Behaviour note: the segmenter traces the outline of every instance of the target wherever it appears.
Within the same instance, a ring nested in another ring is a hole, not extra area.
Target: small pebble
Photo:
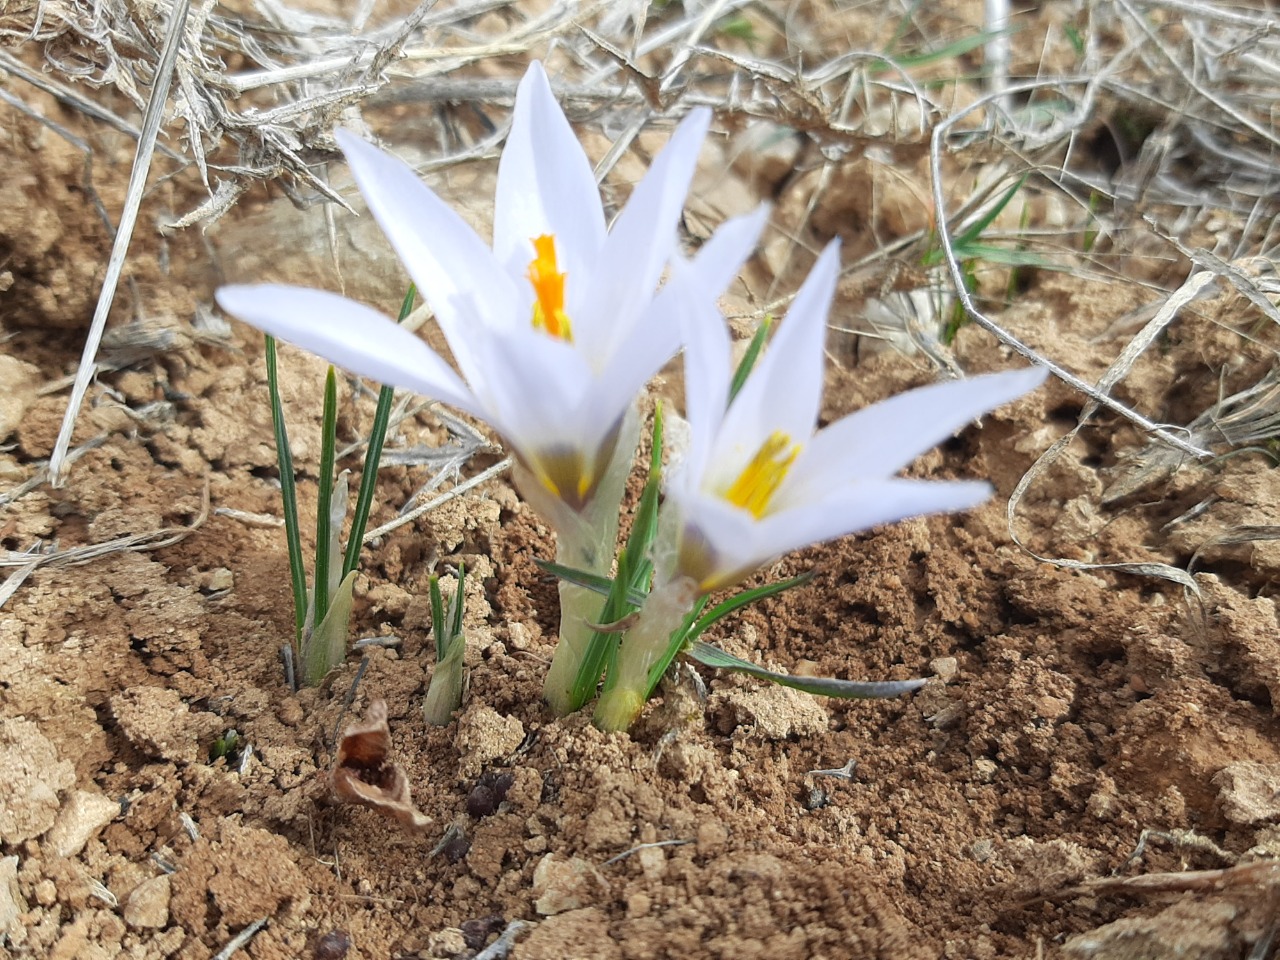
[[[486,945],[490,937],[501,932],[506,924],[504,918],[495,914],[484,918],[464,921],[460,927],[465,944],[469,949],[478,950]]]
[[[472,842],[464,835],[458,834],[448,839],[441,848],[441,853],[451,863],[458,863],[468,854]]]
[[[514,775],[509,772],[486,771],[480,777],[468,796],[466,803],[467,812],[474,819],[480,819],[496,812],[499,806],[505,799],[514,782]]]
[[[321,936],[315,943],[313,947],[313,960],[342,960],[346,957],[351,945],[350,937],[344,930],[336,929]]]

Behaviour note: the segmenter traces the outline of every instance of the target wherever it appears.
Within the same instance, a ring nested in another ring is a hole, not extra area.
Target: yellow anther
[[[547,234],[531,239],[537,256],[529,264],[527,276],[535,291],[535,300],[532,319],[533,326],[561,340],[572,342],[572,333],[569,319],[564,309],[565,298],[564,294],[566,275],[558,270],[554,236]]]
[[[735,505],[750,512],[759,520],[768,511],[771,499],[781,485],[800,451],[800,446],[792,443],[790,437],[780,431],[775,431],[762,444],[752,459],[733,483],[723,494],[724,498]]]

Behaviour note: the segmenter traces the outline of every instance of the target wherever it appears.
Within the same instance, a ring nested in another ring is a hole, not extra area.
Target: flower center
[[[771,499],[783,482],[790,468],[800,452],[800,445],[792,443],[790,437],[780,431],[774,431],[762,444],[752,459],[733,483],[722,494],[725,499],[737,506],[750,512],[759,520],[768,510]]]
[[[533,326],[560,340],[572,342],[572,332],[569,319],[564,309],[564,293],[566,274],[558,270],[554,236],[545,234],[532,239],[536,255],[529,265],[527,276],[535,291],[532,321]]]

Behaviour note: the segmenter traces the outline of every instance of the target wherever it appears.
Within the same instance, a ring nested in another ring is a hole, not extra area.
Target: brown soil
[[[1198,559],[1200,599],[1165,581],[1045,564],[1012,544],[1003,512],[1011,489],[1040,453],[1074,424],[1082,398],[1057,382],[991,416],[913,466],[914,476],[992,478],[1000,493],[985,507],[957,517],[912,521],[785,559],[767,577],[814,571],[812,583],[721,624],[713,637],[734,652],[775,667],[853,678],[934,677],[917,696],[886,703],[821,701],[727,675],[710,675],[704,704],[686,679],[669,686],[630,735],[602,735],[582,716],[553,719],[539,700],[556,624],[555,591],[532,561],[553,556],[549,532],[500,479],[368,550],[357,586],[356,635],[394,634],[402,645],[352,654],[321,689],[288,692],[277,652],[292,626],[283,532],[252,517],[279,515],[260,336],[240,325],[215,344],[192,334],[190,318],[222,276],[256,275],[254,262],[294,278],[320,266],[290,267],[319,220],[259,196],[215,234],[216,262],[194,233],[160,242],[140,231],[119,313],[179,333],[166,350],[99,378],[76,439],[105,438],[76,462],[65,490],[38,487],[0,511],[0,546],[22,551],[38,540],[65,548],[199,521],[206,487],[214,512],[174,546],[35,570],[2,609],[0,652],[0,957],[208,959],[251,922],[268,921],[242,950],[249,958],[469,957],[514,919],[529,922],[515,958],[811,958],[1242,957],[1275,927],[1280,816],[1280,644],[1273,592],[1280,552],[1271,542],[1216,546]],[[81,154],[4,105],[0,193],[0,270],[6,273],[0,472],[6,490],[25,481],[51,451],[67,393],[38,391],[75,368],[108,237],[79,190]],[[1268,460],[1248,455],[1194,468],[1104,506],[1120,454],[1144,442],[1122,419],[1098,418],[1023,499],[1018,530],[1036,553],[1090,562],[1159,561],[1184,566],[1196,548],[1235,526],[1275,524],[1280,481]],[[1257,381],[1269,354],[1234,334],[1257,319],[1226,295],[1200,302],[1118,391],[1150,415],[1184,423],[1226,391]],[[1153,297],[1139,286],[1036,274],[999,319],[1034,346],[1095,380],[1133,332],[1117,320]],[[336,732],[378,698],[388,702],[394,751],[432,828],[416,836],[365,808],[335,804],[327,785]],[[426,727],[419,708],[431,666],[426,580],[439,562],[470,568],[470,694],[450,727]],[[930,379],[927,363],[886,352],[855,360],[841,339],[826,398],[830,417]],[[281,359],[306,515],[313,513],[321,363],[287,349]],[[748,207],[760,183],[722,176],[725,157],[709,146],[703,210]],[[824,223],[858,223],[868,183],[852,165],[824,198]],[[424,467],[385,468],[374,523],[388,520],[426,476]],[[982,332],[962,330],[956,358],[970,372],[1009,367],[1013,359]],[[479,779],[508,772],[511,788],[492,814],[474,819],[466,802]],[[444,428],[428,410],[408,419],[390,446],[441,443]],[[107,208],[117,209],[129,145],[104,139],[123,163],[97,171]],[[370,424],[368,396],[344,402],[339,434],[355,440]],[[346,286],[390,305],[397,289],[373,283],[352,252]],[[454,175],[442,190],[485,197],[493,170]],[[233,728],[252,753],[209,761],[214,741]],[[797,221],[811,185],[779,198],[779,219]],[[851,293],[832,322],[853,326],[860,301]],[[1144,887],[1108,881],[1167,872]],[[146,210],[180,204],[161,190]],[[816,775],[853,763],[851,778]]]

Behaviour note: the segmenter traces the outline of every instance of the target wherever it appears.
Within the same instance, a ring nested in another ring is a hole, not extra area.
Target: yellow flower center
[[[537,256],[529,264],[527,276],[535,291],[535,302],[533,308],[532,323],[535,328],[543,330],[553,337],[572,343],[572,332],[569,319],[564,309],[564,294],[566,275],[558,270],[554,236],[547,234],[531,239]]]
[[[759,520],[768,510],[771,499],[781,485],[800,451],[800,445],[792,443],[790,437],[780,431],[774,431],[762,444],[752,459],[733,483],[723,493],[724,498],[735,505],[750,512]]]

